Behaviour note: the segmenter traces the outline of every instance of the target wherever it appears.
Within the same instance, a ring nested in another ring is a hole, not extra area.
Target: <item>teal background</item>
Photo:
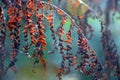
[[[61,58],[61,54],[60,56],[59,51],[57,51],[53,54],[49,55],[48,52],[48,51],[53,49],[52,46],[53,41],[51,35],[51,33],[49,29],[49,26],[46,26],[45,29],[45,34],[47,37],[47,45],[48,43],[47,50],[43,53],[45,54],[44,57],[47,61],[47,70],[45,71],[41,66],[41,64],[38,64],[36,67],[36,73],[33,73],[32,70],[32,65],[34,61],[34,59],[29,59],[22,53],[17,56],[18,60],[17,64],[16,62],[17,73],[15,74],[9,69],[5,77],[4,76],[4,80],[57,80],[56,73],[57,68],[60,66]],[[100,41],[101,35],[101,28],[99,20],[97,18],[89,17],[88,18],[88,22],[94,29],[94,36],[90,41],[89,39],[89,43],[95,51],[98,58],[100,62],[104,65],[105,54],[102,48],[102,45]],[[112,15],[111,18],[111,23],[109,25],[109,29],[110,29],[112,33],[112,37],[115,41],[116,44],[118,48],[118,53],[120,57],[120,26],[120,19],[117,19],[120,17],[120,13],[116,12],[115,16],[113,18],[114,21],[112,21]],[[67,75],[63,75],[63,80],[92,80],[92,76],[86,76],[78,72],[73,69],[71,73]],[[11,42],[8,36],[9,35],[9,31],[7,31],[6,46],[6,54],[7,54],[5,62],[5,66],[6,68],[9,62],[9,56],[10,44]],[[72,44],[72,52],[75,53],[76,53],[77,49],[77,36],[76,29],[74,29],[73,32],[72,36],[74,40]],[[24,37],[22,31],[25,25],[23,20],[22,22],[21,20],[21,26],[22,24],[20,37],[21,41],[21,48],[25,45],[24,42]],[[60,17],[56,14],[55,13],[54,20],[55,18],[54,23],[55,28],[59,27],[60,22],[59,18]],[[71,21],[69,19],[66,24],[64,26],[65,31],[67,32],[70,26]],[[107,0],[103,0],[101,6],[103,10],[105,9],[106,1]],[[69,12],[64,8],[66,4],[64,1],[60,4],[63,5],[64,10],[69,14]],[[33,49],[34,47],[32,46],[29,52],[30,52],[31,55],[33,53]],[[57,0],[53,0],[53,4],[57,5]],[[111,80],[116,80],[113,78],[111,78]],[[104,14],[103,16],[99,16],[104,18]],[[5,16],[7,15],[5,11]],[[19,50],[22,51],[22,49]],[[29,40],[30,42],[30,37]]]

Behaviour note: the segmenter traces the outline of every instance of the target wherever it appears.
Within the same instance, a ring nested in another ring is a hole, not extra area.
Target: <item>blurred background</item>
[[[119,11],[120,5],[120,0],[53,0],[52,3],[53,4],[58,7],[60,8],[70,15],[76,22],[79,26],[79,20],[86,20],[88,25],[92,26],[93,30],[93,35],[91,39],[88,39],[89,43],[91,46],[95,51],[98,59],[102,64],[103,65],[105,65],[105,52],[103,49],[101,41],[102,32],[101,31],[101,22],[99,21],[103,21],[106,22],[106,26],[108,27],[111,32],[111,38],[114,40],[117,47],[117,53],[120,57],[120,9]],[[32,70],[32,65],[34,61],[34,59],[29,59],[23,54],[22,53],[17,56],[18,60],[16,64],[17,72],[15,75],[10,69],[9,69],[7,73],[4,77],[3,80],[58,80],[56,74],[56,72],[61,62],[61,56],[59,53],[59,51],[56,51],[55,54],[48,54],[48,51],[52,50],[52,43],[53,43],[50,30],[49,31],[48,27],[45,27],[45,34],[47,37],[47,45],[48,43],[47,49],[44,53],[46,54],[44,56],[47,62],[47,70],[45,71],[41,66],[41,64],[37,64],[36,68],[35,69],[36,73],[33,73]],[[83,74],[72,69],[72,71],[67,75],[63,75],[63,80],[93,80],[92,76],[87,76]],[[9,38],[7,35],[6,44],[5,42],[6,48],[6,53],[5,66],[6,68],[9,62],[9,57],[10,43],[11,43]],[[76,44],[77,38],[76,30],[74,30],[72,36],[74,40],[72,44],[72,52],[75,53],[77,52],[77,48]],[[60,22],[59,17],[60,16],[56,15],[54,17],[54,26],[59,27]],[[71,22],[69,19],[65,25],[64,24],[65,31],[68,31],[70,27]],[[21,41],[21,46],[24,46],[24,42],[23,37],[24,39],[23,33],[21,33],[20,37]],[[30,52],[31,55],[33,52],[33,48],[32,46],[29,52]],[[114,77],[111,77],[110,80],[118,80]],[[24,21],[21,21],[22,26],[25,26]],[[119,66],[120,64],[120,58],[119,60]],[[5,12],[4,15],[8,14]],[[44,0],[42,1],[46,1],[48,0]],[[10,31],[6,32],[9,33],[9,32]],[[7,9],[4,10],[6,11]],[[22,29],[20,30],[22,31]],[[21,48],[22,50],[22,47]]]

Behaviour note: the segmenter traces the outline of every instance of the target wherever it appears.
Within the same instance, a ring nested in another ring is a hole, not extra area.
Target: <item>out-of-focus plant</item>
[[[29,59],[33,58],[35,59],[33,63],[33,70],[31,71],[35,72],[35,65],[41,62],[45,70],[47,62],[44,58],[45,51],[46,51],[50,54],[56,53],[54,52],[58,50],[61,55],[62,60],[60,66],[58,70],[57,75],[59,79],[60,80],[62,79],[62,75],[66,75],[71,71],[71,67],[75,66],[75,70],[80,71],[82,74],[89,75],[93,76],[93,79],[96,80],[100,79],[105,80],[107,79],[107,76],[104,71],[104,68],[98,60],[98,59],[94,51],[87,41],[87,39],[91,39],[93,35],[93,29],[87,22],[87,17],[92,14],[92,11],[96,17],[94,6],[97,6],[97,10],[100,10],[99,5],[95,5],[96,4],[100,4],[100,2],[95,1],[97,0],[91,0],[95,2],[91,5],[89,5],[85,4],[85,2],[89,4],[90,1],[84,0],[82,3],[82,0],[66,0],[67,7],[66,5],[66,7],[70,15],[69,15],[64,11],[56,6],[52,4],[52,0],[50,0],[47,2],[39,0],[2,0],[2,3],[0,8],[1,12],[0,15],[1,19],[0,30],[2,35],[0,35],[1,37],[0,43],[2,43],[0,47],[1,52],[0,53],[1,60],[0,65],[2,65],[0,68],[0,76],[5,75],[9,68],[10,69],[16,73],[16,67],[17,57],[21,52],[25,54]],[[6,38],[5,39],[6,31],[6,27],[9,32],[7,35],[9,35],[9,39],[11,40],[11,50],[9,51],[10,55],[10,62],[5,70],[4,68],[3,63],[4,65],[5,46],[4,46]],[[48,36],[46,31],[45,32],[46,28],[51,32],[50,36],[52,37],[52,40],[48,43],[46,40]],[[59,23],[58,27],[55,27],[54,22],[56,14],[58,17],[59,15]],[[24,46],[22,46],[22,50],[20,50],[21,45],[20,40],[20,35],[24,35]],[[50,43],[53,43],[51,51],[47,51],[46,46]],[[65,29],[65,24],[69,21],[70,21],[70,25],[68,30],[66,32]],[[76,44],[77,52],[72,53],[73,47],[72,49],[72,44],[75,44]],[[78,40],[74,43],[73,42],[74,38],[73,37],[73,32],[76,33],[77,39]],[[3,10],[6,9],[7,11],[7,16],[3,16]],[[30,53],[30,47],[34,47],[32,55]],[[21,21],[24,20],[25,26],[21,26]],[[58,0],[58,5],[63,0]],[[4,17],[8,17],[6,18],[6,22],[2,22],[4,21]],[[19,30],[23,28],[22,32]],[[99,12],[98,14],[97,12],[97,18],[98,16]],[[88,33],[89,34],[91,35],[89,37]],[[81,58],[81,60],[78,59]],[[73,5],[75,6],[70,6]],[[76,17],[78,18],[73,18]]]

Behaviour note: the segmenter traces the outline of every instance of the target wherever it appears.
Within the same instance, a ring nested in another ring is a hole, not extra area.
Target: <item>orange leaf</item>
[[[42,57],[44,56],[39,56],[39,59],[45,69],[46,69],[46,62],[44,58]]]

